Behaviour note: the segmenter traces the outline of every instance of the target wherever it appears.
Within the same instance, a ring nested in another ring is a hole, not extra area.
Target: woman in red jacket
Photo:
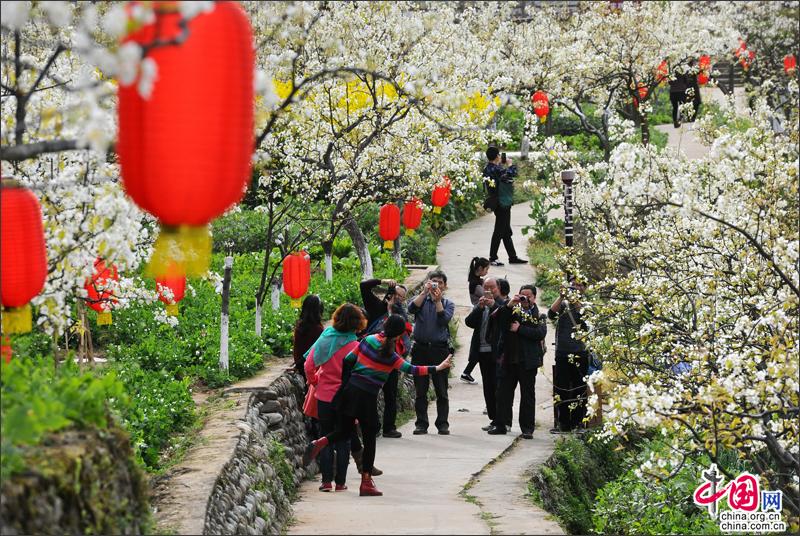
[[[360,496],[379,496],[383,493],[376,488],[372,477],[375,454],[377,427],[377,396],[392,370],[396,370],[415,375],[425,375],[444,370],[451,366],[452,352],[437,366],[414,366],[407,362],[395,352],[397,338],[406,332],[406,321],[401,315],[391,314],[384,323],[382,332],[365,337],[343,360],[347,364],[353,366],[349,378],[341,388],[337,404],[338,418],[335,429],[308,445],[302,460],[306,466],[326,449],[351,436],[356,419],[362,427],[364,443],[363,470],[360,491]]]
[[[360,308],[348,303],[340,306],[334,313],[332,319],[333,325],[326,328],[306,354],[304,368],[308,383],[314,385],[321,437],[334,431],[337,420],[337,414],[332,401],[334,396],[341,386],[343,363],[345,356],[358,346],[357,333],[365,329],[367,321]],[[350,435],[325,447],[320,454],[320,467],[322,474],[322,483],[319,489],[324,492],[332,491],[332,482],[335,476],[336,491],[347,490],[345,483],[350,454]],[[333,465],[334,451],[336,452],[336,462],[335,475]]]

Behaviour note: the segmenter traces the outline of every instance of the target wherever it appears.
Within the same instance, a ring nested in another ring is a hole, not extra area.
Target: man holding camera
[[[469,361],[478,363],[481,372],[483,392],[488,416],[491,422],[495,420],[496,406],[496,361],[492,342],[491,313],[504,304],[501,300],[500,290],[496,279],[489,276],[483,283],[484,294],[479,300],[465,320],[466,325],[474,330],[471,340]],[[492,426],[485,427],[486,431]]]
[[[416,366],[428,366],[439,363],[451,352],[450,341],[449,323],[454,313],[454,302],[442,297],[447,285],[447,278],[444,272],[437,270],[429,273],[422,291],[409,305],[408,312],[415,315],[413,334],[414,341],[411,352],[412,364]],[[427,434],[429,423],[427,412],[428,408],[427,393],[431,380],[436,394],[437,416],[435,423],[440,435],[449,435],[448,371],[444,370],[425,376],[414,376],[416,421],[414,435]]]
[[[583,342],[575,338],[576,329],[586,329],[586,325],[582,318],[579,298],[586,286],[572,275],[568,289],[563,287],[559,297],[552,305],[548,312],[548,317],[556,322],[556,343],[554,385],[554,393],[557,399],[556,408],[558,423],[550,433],[568,433],[580,427],[586,414],[586,385],[584,378],[588,373],[589,354]]]
[[[535,425],[535,384],[537,369],[543,365],[544,341],[546,334],[546,314],[540,314],[536,303],[536,288],[532,285],[524,285],[510,301],[498,311],[499,323],[503,332],[500,348],[500,368],[496,414],[500,416],[511,416],[512,404],[517,383],[520,387],[520,396],[519,422],[522,439],[532,439]],[[507,434],[505,423],[497,423],[487,431],[491,435]]]
[[[407,314],[404,307],[407,290],[405,286],[397,284],[393,279],[369,279],[361,282],[360,289],[362,300],[368,321],[366,334],[374,334],[380,332],[386,319],[392,314],[398,314],[407,320]],[[383,437],[390,438],[402,438],[402,433],[396,429],[397,403],[397,396],[399,377],[399,370],[392,370],[382,388],[384,396]],[[401,357],[407,356],[409,345],[409,338],[407,334],[397,339],[396,350]],[[378,298],[373,291],[380,284],[386,285],[387,291],[383,299]]]
[[[517,174],[517,169],[510,158],[507,158],[505,153],[501,154],[498,148],[494,146],[489,146],[486,152],[488,162],[483,171],[483,175],[488,197],[495,198],[490,206],[494,206],[493,210],[496,218],[494,229],[491,239],[489,260],[493,266],[504,266],[498,259],[499,244],[502,240],[509,258],[509,264],[527,264],[527,260],[518,257],[512,240],[511,217],[511,208],[513,204],[513,188],[514,178]]]

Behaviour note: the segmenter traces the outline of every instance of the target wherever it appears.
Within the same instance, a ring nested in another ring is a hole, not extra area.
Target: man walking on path
[[[375,279],[361,281],[360,288],[362,302],[367,313],[367,335],[380,333],[386,320],[390,314],[400,314],[407,322],[407,315],[404,306],[407,290],[405,286],[397,284],[395,280],[387,279],[383,280]],[[393,369],[383,387],[384,400],[383,429],[383,437],[390,438],[401,438],[403,434],[396,429],[397,401],[397,394],[399,378],[399,371]],[[408,354],[408,335],[397,338],[396,352],[403,358]],[[388,290],[383,299],[378,298],[372,291],[380,284],[386,285]]]
[[[414,341],[411,352],[412,364],[416,366],[436,366],[450,353],[450,341],[449,323],[454,314],[455,306],[452,301],[443,297],[447,282],[445,273],[437,270],[430,273],[421,293],[409,304],[408,312],[415,315],[413,334]],[[437,416],[435,423],[440,435],[449,435],[449,425],[448,374],[445,370],[441,372],[435,372],[429,376],[414,376],[416,421],[414,435],[426,434],[429,424],[427,412],[428,407],[427,392],[432,379],[436,396]]]
[[[495,217],[495,225],[491,239],[489,260],[493,266],[504,266],[498,259],[498,252],[501,239],[504,245],[511,264],[527,264],[527,260],[518,257],[512,240],[511,215],[511,207],[513,203],[513,183],[517,173],[517,169],[512,160],[505,157],[505,152],[501,155],[498,147],[490,146],[486,152],[488,162],[483,171],[483,175],[488,195],[497,197],[497,205],[494,209]]]
[[[557,412],[558,426],[552,429],[550,433],[566,433],[580,427],[586,413],[586,384],[583,379],[587,375],[589,356],[584,344],[575,338],[575,330],[587,328],[581,314],[581,305],[574,295],[582,293],[585,289],[584,285],[576,280],[574,276],[570,280],[570,288],[562,290],[561,294],[548,311],[548,317],[556,322],[556,343],[554,385]]]
[[[504,331],[500,351],[500,365],[502,373],[500,377],[497,397],[498,415],[511,415],[513,399],[517,383],[520,387],[520,398],[519,421],[522,439],[532,439],[535,420],[535,384],[537,369],[543,365],[544,349],[543,342],[546,335],[546,315],[540,313],[535,303],[536,290],[534,285],[524,285],[517,294],[504,306],[498,310],[499,324]],[[507,434],[507,430],[505,424],[498,424],[487,431],[491,435]]]
[[[469,358],[470,362],[477,362],[480,368],[482,380],[483,393],[488,416],[491,422],[495,419],[496,403],[496,364],[495,355],[493,351],[491,334],[489,328],[491,314],[499,305],[500,294],[496,279],[492,278],[486,278],[483,283],[484,294],[479,300],[471,312],[465,319],[465,324],[474,330],[471,341]]]

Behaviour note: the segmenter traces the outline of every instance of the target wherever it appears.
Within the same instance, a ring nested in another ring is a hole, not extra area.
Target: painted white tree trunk
[[[528,159],[530,147],[530,141],[526,135],[522,139],[520,147],[521,159],[526,160]]]
[[[261,337],[262,333],[262,308],[260,303],[256,299],[255,327],[255,332],[257,336]]]
[[[220,345],[219,364],[220,368],[226,372],[229,368],[229,356],[228,352],[229,332],[229,301],[231,277],[233,258],[232,256],[225,257],[224,268],[222,300]]]
[[[332,269],[332,254],[326,253],[324,258],[325,262],[325,279],[328,283],[333,280]]]
[[[274,283],[272,285],[271,299],[272,309],[277,311],[280,306],[280,289],[278,284]]]

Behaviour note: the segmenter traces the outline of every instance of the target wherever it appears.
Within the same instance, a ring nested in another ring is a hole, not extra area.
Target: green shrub
[[[529,486],[532,498],[536,498],[546,510],[555,514],[570,534],[585,534],[593,527],[592,516],[595,495],[598,489],[618,476],[623,470],[624,453],[617,449],[620,445],[618,441],[607,442],[586,440],[585,438],[567,437],[557,442],[554,452],[550,459],[535,472]]]
[[[159,455],[163,448],[167,446],[171,437],[192,425],[195,420],[195,407],[189,389],[189,378],[175,380],[172,373],[162,370],[148,370],[131,361],[113,363],[110,374],[117,376],[124,385],[130,403],[118,406],[123,424],[130,434],[134,450],[148,469],[158,469]]]
[[[128,407],[128,402],[123,384],[113,372],[98,376],[90,372],[83,372],[71,358],[56,368],[52,359],[17,356],[9,363],[0,365],[2,373],[0,404],[2,415],[0,426],[2,441],[2,478],[6,477],[24,467],[18,447],[36,444],[48,434],[69,427],[85,428],[90,427],[107,428],[110,419],[109,403],[121,409]]]
[[[646,444],[641,452],[626,461],[627,471],[619,478],[606,484],[597,494],[593,515],[593,530],[599,534],[720,534],[719,526],[708,515],[706,511],[697,507],[692,500],[692,494],[699,483],[698,476],[710,463],[707,458],[696,462],[689,459],[673,478],[665,480],[657,480],[651,477],[638,477],[635,470],[654,452],[664,453],[669,447],[660,441],[654,440]],[[745,470],[734,460],[728,457],[720,462],[724,465],[732,464],[735,473]]]
[[[215,220],[212,224],[213,251],[226,253],[230,245],[234,253],[241,253],[259,251],[263,250],[267,236],[268,220],[267,215],[253,210],[242,210],[225,215]]]
[[[503,148],[509,151],[515,151],[519,150],[522,137],[523,137],[525,124],[524,112],[516,108],[508,106],[503,106],[497,112],[495,116],[497,129],[504,130],[510,134],[512,141]]]

